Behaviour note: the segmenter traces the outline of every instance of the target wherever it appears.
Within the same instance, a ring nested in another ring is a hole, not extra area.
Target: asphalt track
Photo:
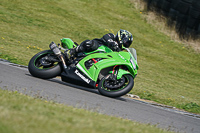
[[[23,93],[33,96],[37,97],[41,97],[61,103],[79,108],[82,108],[98,112],[104,114],[110,115],[127,119],[143,123],[153,124],[159,127],[169,129],[176,132],[196,133],[200,133],[200,116],[188,113],[171,108],[168,108],[139,100],[133,99],[126,97],[114,98],[110,98],[100,95],[97,90],[78,86],[67,83],[62,82],[59,78],[55,78],[50,80],[44,80],[37,78],[31,76],[28,71],[27,67],[18,65],[3,61],[0,61],[0,88],[10,90],[16,90]]]

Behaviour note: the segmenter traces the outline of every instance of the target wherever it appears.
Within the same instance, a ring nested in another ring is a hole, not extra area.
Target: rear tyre
[[[31,59],[29,63],[28,68],[29,71],[32,76],[44,79],[48,79],[53,78],[61,74],[62,69],[61,64],[57,61],[59,61],[58,57],[50,50],[44,50],[46,51],[42,51],[38,53],[34,56]]]
[[[117,83],[115,84],[110,80],[105,78],[108,76],[106,76],[99,82],[98,89],[99,93],[105,96],[111,97],[115,98],[113,97],[119,97],[124,95],[131,91],[131,89],[132,89],[134,85],[134,81],[132,76],[130,75],[123,75],[121,79],[117,80]]]

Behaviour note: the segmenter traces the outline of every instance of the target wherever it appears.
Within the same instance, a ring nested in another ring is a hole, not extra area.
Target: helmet
[[[116,37],[116,39],[120,47],[124,46],[124,47],[128,48],[131,44],[133,40],[133,36],[132,35],[129,31],[120,29],[117,34]]]

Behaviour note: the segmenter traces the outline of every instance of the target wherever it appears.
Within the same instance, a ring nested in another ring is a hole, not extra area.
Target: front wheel
[[[30,73],[32,76],[44,79],[48,79],[53,78],[61,74],[62,69],[61,64],[60,62],[59,64],[59,60],[58,57],[52,52],[54,51],[48,50],[44,50],[46,51],[42,51],[37,54],[31,58],[30,63],[29,61],[28,69]]]
[[[117,80],[117,82],[115,82],[109,79],[106,79],[107,76],[106,76],[99,82],[98,89],[99,93],[106,96],[111,97],[119,97],[124,95],[131,91],[131,89],[132,89],[134,85],[134,81],[132,76],[130,75],[123,75],[122,78]]]

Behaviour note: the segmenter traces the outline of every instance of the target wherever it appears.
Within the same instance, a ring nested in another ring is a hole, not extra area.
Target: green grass
[[[0,58],[4,58],[16,63],[27,65],[31,57],[39,51],[47,49],[51,41],[59,42],[62,37],[67,37],[79,43],[86,39],[100,38],[109,31],[116,34],[119,29],[127,29],[134,35],[134,41],[131,47],[133,47],[137,50],[138,56],[139,69],[134,88],[130,93],[138,95],[142,98],[177,107],[195,113],[200,113],[200,109],[199,106],[189,106],[189,109],[184,107],[192,103],[200,105],[200,55],[189,47],[187,47],[183,44],[170,40],[170,37],[158,31],[152,24],[148,24],[138,9],[135,8],[133,1],[121,0],[72,0],[68,1],[64,0],[31,0],[27,1],[17,0],[13,1],[1,0],[0,5]]]
[[[149,125],[141,124],[124,119],[104,115],[96,112],[88,111],[71,107],[66,106],[62,104],[55,103],[51,101],[47,101],[38,99],[34,99],[33,97],[26,96],[17,92],[17,91],[13,92],[5,90],[0,90],[0,132],[3,133],[63,133],[104,133],[102,132],[111,133],[132,133],[130,132],[139,133],[169,133],[169,131],[159,129],[154,126]]]

